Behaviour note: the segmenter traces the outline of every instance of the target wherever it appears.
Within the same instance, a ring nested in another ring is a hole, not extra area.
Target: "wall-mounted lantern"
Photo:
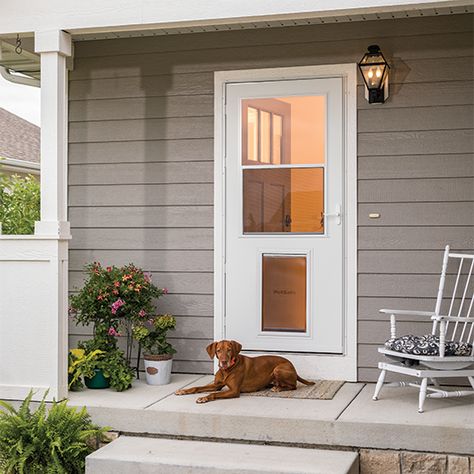
[[[365,84],[365,96],[369,103],[384,103],[389,96],[388,89],[388,72],[390,68],[378,45],[370,45],[368,48],[368,52],[364,55],[358,64],[359,69],[363,77]]]

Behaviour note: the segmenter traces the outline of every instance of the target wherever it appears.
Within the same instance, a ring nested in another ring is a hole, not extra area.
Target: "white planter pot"
[[[150,355],[144,354],[144,360],[146,379],[147,384],[152,385],[165,385],[171,383],[172,355]]]

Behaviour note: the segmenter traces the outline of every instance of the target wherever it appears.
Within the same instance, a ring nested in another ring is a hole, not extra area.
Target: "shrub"
[[[70,305],[70,312],[78,323],[87,326],[91,324],[94,326],[94,348],[108,352],[117,350],[116,341],[117,336],[125,335],[127,339],[127,346],[125,359],[129,367],[131,361],[133,343],[132,338],[132,324],[149,319],[155,312],[153,300],[158,298],[167,293],[166,289],[159,288],[152,283],[150,274],[131,264],[120,267],[112,266],[103,267],[100,263],[95,262],[85,266],[86,280],[81,290],[75,295],[71,296]],[[119,366],[118,356],[112,353],[115,366]]]
[[[40,183],[32,176],[23,177],[16,175],[10,176],[0,176],[0,222],[2,225],[2,233],[19,235],[22,234],[34,234],[34,222],[40,220]]]
[[[7,474],[79,474],[85,472],[85,457],[93,451],[97,441],[103,441],[104,435],[107,429],[98,427],[91,422],[90,417],[84,407],[80,410],[67,406],[67,401],[54,402],[48,410],[44,397],[36,411],[31,411],[30,404],[33,392],[30,392],[17,411],[10,403],[0,401],[0,406],[4,408],[0,412],[0,472]]]
[[[154,314],[153,299],[161,297],[168,290],[159,288],[151,282],[151,275],[131,264],[121,267],[112,266],[104,267],[99,263],[95,262],[85,266],[86,280],[83,287],[78,294],[71,297],[71,311],[77,322],[86,326],[93,323],[95,334],[106,340],[106,336],[118,336],[120,332],[129,330],[131,324],[135,321],[141,321]]]

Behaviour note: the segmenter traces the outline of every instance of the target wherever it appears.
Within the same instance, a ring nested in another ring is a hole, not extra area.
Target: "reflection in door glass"
[[[283,168],[261,169],[257,168],[243,169],[243,233],[279,233],[283,232],[304,233],[324,233],[324,172],[323,168]]]
[[[262,257],[262,331],[306,332],[306,259],[304,255],[264,255]]]
[[[247,147],[247,157],[249,161],[254,161],[254,162],[258,160],[258,139],[257,135],[258,131],[258,113],[257,109],[248,106],[247,125],[248,136]]]
[[[272,124],[272,143],[271,147],[272,151],[272,163],[277,164],[281,164],[282,144],[282,126],[283,124],[281,115],[274,114]]]
[[[242,99],[242,165],[316,164],[324,164],[326,149],[326,101],[325,96],[297,96],[290,97]]]
[[[260,134],[259,140],[260,144],[260,156],[259,156],[261,163],[266,164],[271,163],[271,114],[265,111],[260,111],[260,126],[259,130]]]

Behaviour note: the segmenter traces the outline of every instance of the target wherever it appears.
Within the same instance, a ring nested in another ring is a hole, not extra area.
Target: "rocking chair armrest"
[[[435,315],[431,316],[431,319],[437,321],[452,321],[465,322],[469,323],[470,322],[474,322],[474,318],[472,317],[464,317],[456,316],[458,317],[453,316],[439,315]]]
[[[396,339],[396,315],[403,315],[420,316],[425,318],[433,315],[433,312],[423,311],[401,310],[384,309],[380,309],[379,312],[390,315],[390,339]]]
[[[392,315],[408,315],[426,317],[435,315],[433,311],[424,311],[404,310],[384,309],[380,309],[379,312],[382,313]]]

